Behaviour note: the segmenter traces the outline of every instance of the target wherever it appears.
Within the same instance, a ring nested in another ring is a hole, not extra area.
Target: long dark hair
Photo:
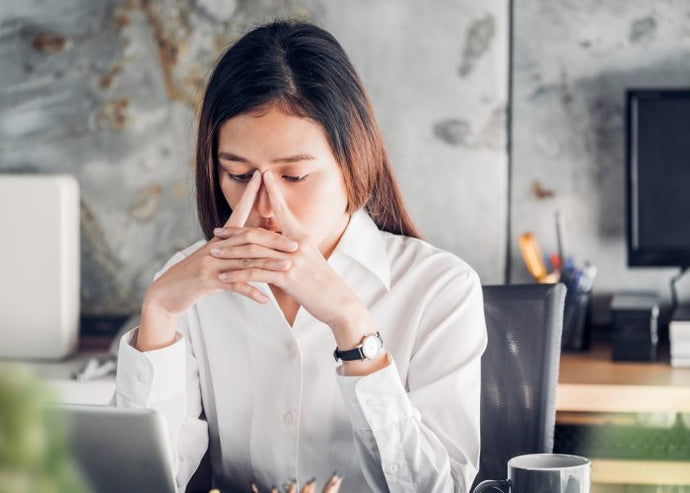
[[[337,162],[341,166],[348,197],[347,212],[351,213],[364,206],[380,230],[417,238],[421,237],[406,210],[387,155],[371,104],[361,81],[344,50],[333,36],[322,28],[305,22],[282,20],[261,26],[247,33],[223,54],[215,67],[206,89],[200,115],[196,153],[196,182],[198,218],[206,240],[212,239],[214,227],[222,227],[232,212],[220,188],[218,156],[218,132],[223,123],[234,116],[259,111],[271,104],[277,104],[288,114],[310,118],[323,126]]]

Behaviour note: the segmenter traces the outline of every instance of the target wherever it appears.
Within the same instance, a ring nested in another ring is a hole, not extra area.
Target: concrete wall
[[[252,25],[277,17],[295,16],[313,20],[332,31],[347,50],[370,92],[400,182],[415,219],[428,240],[461,256],[477,269],[485,283],[503,282],[506,237],[507,183],[506,120],[508,48],[507,0],[474,1],[322,1],[148,0],[3,0],[0,11],[0,172],[71,173],[81,184],[82,268],[82,311],[87,314],[136,312],[155,271],[176,251],[201,237],[195,214],[192,160],[195,111],[212,64],[222,50]]]
[[[560,208],[565,218],[569,251],[580,263],[588,260],[600,267],[594,290],[604,296],[618,290],[653,290],[669,298],[669,280],[678,269],[627,268],[625,248],[625,204],[624,96],[626,87],[686,87],[690,85],[690,3],[685,0],[648,1],[608,0],[604,1],[516,0],[514,5],[514,35],[512,147],[512,236],[515,240],[524,231],[536,232],[544,250],[552,252],[556,249],[554,211]],[[511,253],[513,282],[528,277],[515,242]],[[685,279],[678,286],[683,299],[690,297],[690,279]],[[602,308],[598,316],[607,316]]]

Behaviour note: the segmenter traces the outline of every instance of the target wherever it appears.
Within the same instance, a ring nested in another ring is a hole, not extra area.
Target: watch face
[[[362,352],[366,358],[370,359],[376,357],[379,353],[381,349],[381,344],[378,338],[374,335],[370,335],[365,338],[362,343]]]

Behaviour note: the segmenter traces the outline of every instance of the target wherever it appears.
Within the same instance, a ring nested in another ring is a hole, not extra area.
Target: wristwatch
[[[380,334],[378,331],[374,334],[369,334],[364,336],[358,346],[351,350],[341,351],[336,347],[333,353],[335,360],[351,361],[372,359],[379,355],[383,348],[383,342]]]

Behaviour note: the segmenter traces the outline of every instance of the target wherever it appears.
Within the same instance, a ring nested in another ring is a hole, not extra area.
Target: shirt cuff
[[[389,365],[366,376],[343,376],[336,370],[337,379],[354,429],[368,429],[375,430],[386,427],[411,415],[420,416],[418,410],[413,407],[403,386],[394,361],[390,354],[387,353]]]
[[[186,378],[185,349],[185,341],[183,336],[180,332],[176,332],[175,341],[170,345],[163,348],[141,352],[132,345],[138,331],[139,325],[124,334],[121,338],[119,343],[116,379],[116,391],[121,393],[134,404],[144,406],[166,400],[185,391]]]

